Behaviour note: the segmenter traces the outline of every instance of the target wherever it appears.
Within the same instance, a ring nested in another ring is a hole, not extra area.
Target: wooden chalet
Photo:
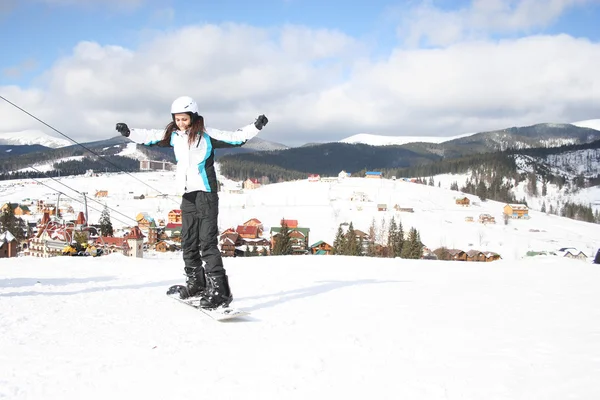
[[[168,214],[168,223],[177,224],[182,224],[182,215],[181,210],[177,209],[173,209],[175,210],[171,210]]]
[[[264,227],[262,222],[256,218],[253,218],[243,223],[244,226],[256,226],[258,229],[258,235],[261,236],[264,230]]]
[[[498,254],[494,252],[486,252],[484,253],[485,257],[485,261],[488,262],[495,261],[501,259],[501,256]]]
[[[168,223],[165,227],[163,232],[166,237],[171,238],[176,240],[180,240],[181,236],[182,228],[182,224],[170,223]]]
[[[243,187],[244,189],[248,189],[250,190],[259,188],[261,185],[258,179],[252,178],[247,178],[243,183]]]
[[[0,258],[8,258],[17,257],[17,253],[18,243],[15,237],[8,231],[3,231],[5,232],[0,233]]]
[[[241,238],[248,239],[255,239],[259,237],[258,231],[258,227],[256,226],[247,226],[241,225],[236,228],[236,232]]]
[[[466,261],[486,262],[486,258],[484,253],[478,250],[470,250],[466,252]]]
[[[457,198],[455,201],[457,205],[467,206],[471,206],[470,205],[471,202],[469,198],[465,196],[466,197]]]
[[[323,241],[319,241],[314,244],[310,246],[310,250],[311,254],[318,255],[331,255],[333,251],[333,247],[329,244]]]
[[[529,210],[527,206],[523,204],[506,204],[503,210],[504,214],[509,218],[520,219],[525,219],[529,218],[529,213],[528,215]]]
[[[309,246],[308,242],[309,238],[310,228],[306,228],[298,227],[297,220],[281,220],[282,224],[286,223],[290,234],[290,238],[292,243],[293,254],[307,254],[309,251]],[[271,235],[271,249],[274,248],[279,234],[282,228],[281,227],[272,227],[270,231]]]
[[[486,224],[491,223],[489,224],[494,224],[496,223],[495,218],[489,214],[480,214],[478,220],[479,223]]]
[[[365,176],[365,178],[374,179],[381,179],[382,177],[382,172],[378,171],[366,171]]]
[[[463,251],[459,249],[448,249],[443,247],[435,250],[433,252],[439,260],[458,261],[467,261],[467,254]]]
[[[298,226],[298,222],[299,221],[295,220],[282,219],[280,222],[280,226],[287,226],[289,230],[290,229],[297,228]]]
[[[238,250],[237,252],[237,247],[242,244],[241,239],[238,233],[232,232],[228,230],[224,233],[220,235],[219,242],[220,251],[222,256],[227,257],[234,257],[242,254]]]

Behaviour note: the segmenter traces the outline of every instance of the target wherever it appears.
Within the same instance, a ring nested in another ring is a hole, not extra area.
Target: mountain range
[[[392,137],[364,134],[356,135],[332,143],[315,143],[309,146],[291,147],[256,137],[240,148],[216,150],[217,160],[224,164],[235,164],[272,166],[301,173],[336,174],[343,169],[349,172],[372,169],[404,168],[483,153],[536,148],[556,148],[561,146],[590,144],[600,140],[600,131],[591,127],[600,128],[600,119],[570,124],[544,123],[522,127],[514,127],[446,138],[436,137]],[[172,150],[168,148],[150,147],[135,145],[135,151],[131,151],[132,141],[119,135],[105,140],[72,145],[69,141],[48,136],[39,131],[24,131],[21,136],[13,134],[0,134],[0,171],[6,172],[20,170],[38,163],[48,163],[79,156],[121,156],[130,158],[175,161]]]

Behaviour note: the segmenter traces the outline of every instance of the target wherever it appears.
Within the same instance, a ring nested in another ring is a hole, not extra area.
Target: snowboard
[[[200,297],[192,297],[185,299],[181,299],[179,296],[179,289],[185,287],[181,285],[170,286],[167,292],[167,296],[171,297],[181,303],[185,304],[198,310],[215,320],[220,321],[224,321],[239,318],[251,314],[247,311],[230,307],[221,307],[214,309],[206,309],[200,307]]]

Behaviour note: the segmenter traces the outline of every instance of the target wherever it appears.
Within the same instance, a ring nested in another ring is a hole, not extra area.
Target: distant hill
[[[0,133],[0,145],[40,145],[47,148],[56,148],[68,146],[74,143],[66,139],[48,135],[39,130],[26,130],[24,131],[5,133]]]

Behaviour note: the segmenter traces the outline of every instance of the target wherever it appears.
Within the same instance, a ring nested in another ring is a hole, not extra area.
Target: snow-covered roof
[[[5,232],[0,233],[0,242],[10,242],[17,239],[8,231],[3,231]]]

